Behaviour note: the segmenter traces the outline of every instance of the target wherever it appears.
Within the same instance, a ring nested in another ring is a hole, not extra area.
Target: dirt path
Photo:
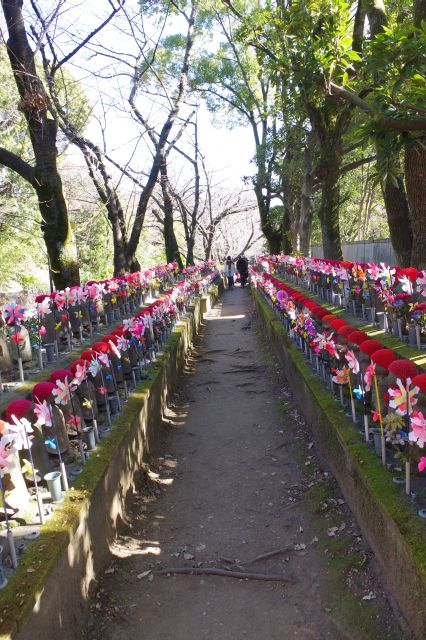
[[[180,396],[167,418],[164,433],[164,448],[148,471],[149,478],[129,507],[129,529],[117,540],[111,562],[102,579],[92,605],[92,616],[85,638],[92,640],[188,640],[206,638],[217,640],[286,640],[292,638],[323,640],[406,639],[378,581],[374,559],[330,474],[320,465],[307,428],[296,409],[276,363],[264,345],[251,314],[252,303],[247,290],[226,291],[220,304],[207,317],[203,338],[192,354]],[[156,575],[158,568],[185,566],[230,568],[286,576],[295,583],[262,582],[203,575]],[[247,561],[264,553],[288,546],[296,546],[290,551],[249,565]]]

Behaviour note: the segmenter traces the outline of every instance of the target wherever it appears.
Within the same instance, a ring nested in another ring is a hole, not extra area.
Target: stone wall
[[[365,241],[343,242],[342,245],[343,259],[355,262],[368,263],[373,262],[377,263],[384,262],[388,265],[397,265],[396,257],[390,239],[382,239],[373,241]],[[322,245],[312,245],[311,250],[312,257],[322,258],[324,257]]]

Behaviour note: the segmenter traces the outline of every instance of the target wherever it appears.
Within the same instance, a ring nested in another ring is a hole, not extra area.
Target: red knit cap
[[[93,350],[98,353],[108,353],[110,349],[109,345],[107,343],[103,342],[97,342],[92,345],[92,350]]]
[[[369,339],[362,342],[359,346],[361,351],[366,354],[370,356],[376,351],[384,349],[384,347],[382,343],[375,339]]]
[[[339,318],[335,318],[334,320],[330,322],[330,324],[333,328],[337,330],[345,326],[347,326],[347,322],[343,319]]]
[[[97,357],[97,352],[92,349],[88,349],[83,351],[80,356],[81,359],[84,359],[89,361]]]
[[[76,359],[70,366],[70,370],[71,370],[74,375],[75,373],[78,365],[81,366],[87,366],[88,360],[82,359]]]
[[[337,331],[338,334],[346,338],[352,333],[356,331],[356,327],[351,326],[346,324],[346,325],[340,327]]]
[[[389,372],[393,373],[396,377],[401,379],[404,384],[408,378],[413,378],[417,373],[417,368],[414,363],[407,359],[399,359],[391,363],[388,368]]]
[[[359,345],[363,342],[368,339],[368,334],[362,331],[357,330],[347,336],[346,336],[349,342]]]
[[[397,355],[392,350],[388,349],[381,349],[374,352],[371,356],[371,360],[378,365],[386,369],[387,369],[392,362],[397,359]]]
[[[413,385],[417,386],[422,392],[426,392],[426,373],[422,373],[417,375],[412,378],[412,381]]]
[[[73,375],[71,371],[67,369],[59,369],[52,372],[49,377],[49,381],[52,382],[56,383],[57,380],[60,380],[62,382],[67,378],[72,379]]]
[[[32,392],[32,396],[34,400],[38,400],[40,402],[47,399],[52,392],[52,390],[56,388],[56,385],[52,382],[46,381],[38,383],[33,387]]]
[[[31,401],[23,399],[15,400],[10,402],[5,411],[5,417],[8,422],[13,422],[12,415],[14,415],[18,419],[22,419],[30,409],[32,405]]]

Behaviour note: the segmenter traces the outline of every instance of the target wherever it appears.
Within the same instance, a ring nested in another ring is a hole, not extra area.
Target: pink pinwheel
[[[78,428],[79,424],[80,426],[81,418],[78,416],[71,415],[68,420],[67,422],[67,426],[70,427]]]
[[[12,446],[10,436],[3,436],[0,440],[0,477],[4,477],[5,473],[8,473],[16,464],[16,457],[17,450]]]
[[[376,280],[380,278],[380,271],[375,263],[369,263],[367,266],[367,270],[373,280]]]
[[[50,299],[47,295],[42,302],[38,304],[38,309],[39,315],[42,319],[43,318],[51,312],[50,301]]]
[[[108,343],[112,352],[116,357],[121,359],[121,355],[120,352],[117,347],[114,343],[113,341],[109,340]]]
[[[426,468],[426,457],[422,456],[419,461],[418,466],[418,471],[421,472],[425,470]]]
[[[128,319],[124,319],[123,322],[123,327],[124,331],[130,331],[133,329],[134,323],[134,319],[132,318]]]
[[[13,436],[14,447],[19,450],[23,449],[27,449],[31,444],[30,438],[32,437],[33,431],[31,424],[25,417],[19,420],[16,416],[12,414],[13,424],[9,424],[9,435]]]
[[[89,298],[93,300],[99,298],[99,291],[96,283],[94,283],[90,285],[86,285],[85,290],[86,290],[86,294]]]
[[[333,382],[337,384],[343,385],[348,383],[349,381],[349,368],[343,367],[342,369],[338,370],[337,371],[336,375],[332,377]]]
[[[66,299],[65,293],[62,291],[58,292],[57,292],[54,298],[54,301],[56,306],[59,311],[63,309],[65,305]]]
[[[403,385],[402,381],[398,378],[396,382],[397,384],[397,389],[389,388],[388,391],[390,397],[392,398],[389,403],[389,407],[394,409],[400,415],[412,414],[412,408],[417,402],[416,396],[419,392],[419,388],[415,386],[410,390],[411,379],[407,377],[406,386]]]
[[[74,374],[74,378],[72,382],[72,385],[76,387],[80,385],[86,378],[86,365],[83,365],[77,364],[76,369]]]
[[[132,331],[132,335],[133,335],[137,338],[138,338],[144,334],[145,328],[145,324],[143,321],[139,320],[134,325]]]
[[[422,413],[422,412],[413,411],[410,420],[411,430],[409,434],[409,440],[417,444],[421,448],[423,448],[426,441],[426,420]]]
[[[366,391],[370,391],[371,389],[375,371],[375,363],[371,363],[373,364],[368,365],[365,372],[364,377],[365,392]]]
[[[356,357],[353,351],[349,350],[346,352],[345,357],[348,363],[348,365],[353,374],[358,374],[360,370],[360,367],[359,362]]]
[[[401,285],[402,291],[411,294],[413,293],[413,285],[411,281],[407,276],[403,275],[399,277],[399,281]]]
[[[125,338],[121,336],[117,336],[117,346],[120,351],[127,351],[129,345],[129,341]]]
[[[64,291],[64,294],[67,305],[71,306],[75,304],[76,300],[76,293],[74,288],[70,289],[72,288],[67,287]]]
[[[10,336],[10,339],[17,345],[20,343],[25,342],[25,340],[23,336],[20,332],[20,328],[19,331],[16,333]]]
[[[48,426],[48,427],[52,426],[52,421],[50,409],[48,404],[45,399],[41,402],[36,399],[34,405],[34,412],[37,417],[38,424]]]
[[[93,358],[90,363],[89,368],[88,366],[88,371],[94,378],[101,370],[101,365],[98,359],[94,358]]]
[[[44,325],[41,325],[39,329],[39,335],[41,336],[46,334],[47,332],[47,331]]]
[[[422,277],[417,278],[416,282],[417,286],[417,291],[421,293],[421,295],[426,296],[426,270],[425,270],[423,271],[422,272]]]
[[[24,319],[25,315],[25,308],[13,302],[11,304],[4,307],[3,312],[4,318],[7,325],[12,326],[19,323],[20,321]]]
[[[84,288],[80,286],[74,286],[73,289],[74,294],[75,298],[75,303],[80,304],[81,302],[85,302],[87,298],[87,294]]]
[[[97,387],[97,391],[102,395],[106,395],[107,393],[107,389],[103,386],[99,386],[101,387]]]
[[[373,421],[376,422],[380,421],[381,416],[380,412],[377,411],[373,409],[371,411]]]
[[[52,390],[52,395],[55,396],[55,403],[65,405],[71,400],[71,390],[70,386],[68,382],[68,377],[63,381],[57,379],[55,383],[57,387]]]
[[[98,353],[98,359],[102,365],[109,367],[110,363],[109,359],[108,354],[104,353]]]
[[[331,357],[335,357],[339,360],[339,357],[335,343],[332,339],[328,338],[324,346],[325,350],[328,352]]]

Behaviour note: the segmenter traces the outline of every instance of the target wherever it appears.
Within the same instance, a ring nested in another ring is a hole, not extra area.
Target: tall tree
[[[0,148],[0,163],[15,172],[27,181],[35,190],[42,219],[42,231],[49,258],[49,264],[56,289],[79,283],[79,267],[75,242],[69,221],[67,205],[64,197],[62,182],[57,162],[57,143],[58,123],[50,107],[50,100],[36,67],[35,54],[30,45],[22,10],[23,0],[2,0],[2,7],[8,31],[7,49],[11,67],[20,97],[19,108],[26,120],[27,129],[34,155],[34,163],[28,162],[8,149]]]

